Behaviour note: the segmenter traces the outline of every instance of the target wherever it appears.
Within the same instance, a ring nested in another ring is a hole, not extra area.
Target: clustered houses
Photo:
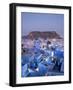
[[[63,75],[64,73],[64,52],[63,48],[64,50],[64,44],[63,46],[64,42],[63,39],[48,39],[50,38],[45,39],[41,38],[33,39],[34,40],[30,39],[24,39],[26,38],[22,39],[22,47],[21,45],[22,49],[22,75],[21,73],[22,77],[37,76],[44,76],[59,75]],[[25,68],[27,69],[24,69]]]
[[[55,45],[53,46],[58,46],[62,48],[63,49],[64,49],[64,45],[62,44],[64,44],[64,40],[62,39],[52,39],[46,38],[48,39],[39,38],[37,39],[32,39],[34,40],[30,39],[22,39],[22,42],[23,48],[29,48],[29,49],[34,47],[34,46],[38,48],[44,49],[49,48],[47,47],[51,45],[51,46]]]
[[[21,47],[22,49],[22,53],[21,58],[22,62],[21,66],[22,64],[22,71],[21,73],[22,77],[38,76],[51,76],[60,75],[64,75],[64,39],[59,36],[55,31],[49,32],[40,32],[34,31],[36,32],[32,32],[27,35],[28,36],[23,36],[22,39],[21,43],[22,43]],[[24,69],[25,68],[27,69]]]

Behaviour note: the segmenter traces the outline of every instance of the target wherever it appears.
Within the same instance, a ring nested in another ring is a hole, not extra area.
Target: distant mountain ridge
[[[55,31],[46,31],[42,32],[38,31],[33,31],[31,32],[27,35],[22,37],[22,38],[27,39],[35,39],[39,38],[48,39],[46,38],[53,39],[62,39],[62,37],[60,37],[60,35]]]

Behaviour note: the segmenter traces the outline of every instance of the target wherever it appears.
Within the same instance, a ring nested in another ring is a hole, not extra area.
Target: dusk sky
[[[45,31],[56,31],[59,35],[63,37],[64,35],[64,15],[62,14],[56,14],[42,13],[34,13],[22,12],[21,15],[21,32],[22,36],[27,35],[31,32],[34,31],[42,31],[40,32]]]

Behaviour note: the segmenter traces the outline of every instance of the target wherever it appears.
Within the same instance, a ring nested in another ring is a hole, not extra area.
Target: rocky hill
[[[46,31],[42,32],[38,31],[35,31],[31,32],[26,36],[21,37],[25,39],[27,38],[28,39],[35,39],[39,38],[48,39],[46,38],[53,39],[62,39],[62,37],[59,37],[61,36],[57,33],[55,32],[57,31]]]

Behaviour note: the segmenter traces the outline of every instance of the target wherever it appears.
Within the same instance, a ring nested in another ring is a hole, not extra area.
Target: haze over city
[[[55,14],[41,13],[34,13],[22,12],[21,15],[21,32],[22,36],[25,36],[29,34],[30,32],[35,31],[41,31],[39,32],[46,31],[55,31],[62,37],[64,37],[64,15],[62,14]]]

